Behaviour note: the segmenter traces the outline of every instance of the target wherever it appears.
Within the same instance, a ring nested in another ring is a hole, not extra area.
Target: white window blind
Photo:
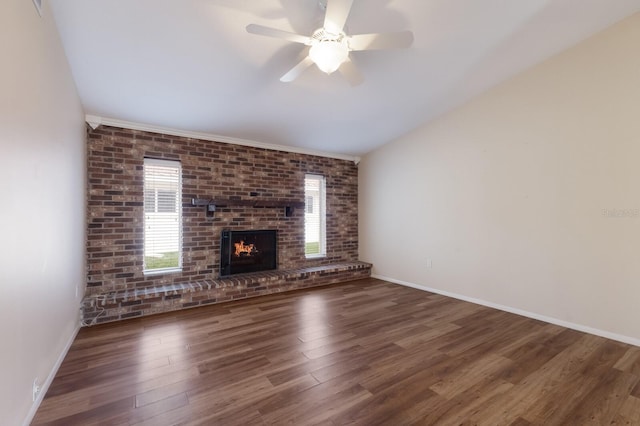
[[[305,177],[305,198],[306,202],[305,215],[305,254],[307,258],[326,256],[326,197],[325,180],[324,176],[319,175],[307,174]]]
[[[181,269],[182,263],[181,251],[182,247],[181,176],[181,164],[177,161],[160,160],[145,158],[144,164],[144,272],[162,272]]]

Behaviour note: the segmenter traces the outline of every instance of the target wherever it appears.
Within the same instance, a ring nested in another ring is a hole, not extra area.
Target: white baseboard
[[[29,426],[32,421],[50,386],[61,365],[77,335],[80,329],[80,324],[78,324],[70,337],[52,369],[43,383],[41,389],[31,407],[23,424],[25,426]]]
[[[449,297],[484,306],[527,317],[579,331],[629,344],[636,346],[640,346],[640,339],[605,331],[582,325],[531,312],[470,297],[404,281],[375,274],[372,274],[371,277],[420,290],[434,293]]]

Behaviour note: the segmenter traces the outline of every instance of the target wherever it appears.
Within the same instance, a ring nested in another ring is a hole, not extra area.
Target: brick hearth
[[[86,297],[83,302],[82,319],[84,325],[90,325],[201,306],[258,296],[342,282],[369,277],[372,265],[364,262],[353,262],[341,264],[319,266],[292,270],[262,272],[236,275],[229,277],[185,283],[118,291]]]

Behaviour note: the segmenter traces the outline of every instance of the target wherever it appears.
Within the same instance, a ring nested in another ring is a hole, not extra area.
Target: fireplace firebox
[[[237,231],[226,230],[222,231],[221,246],[220,276],[226,276],[236,274],[272,270],[277,268],[277,230],[259,230]]]

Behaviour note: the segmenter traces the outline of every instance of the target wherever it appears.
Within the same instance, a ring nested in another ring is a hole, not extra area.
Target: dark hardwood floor
[[[151,425],[197,424],[216,425],[290,424],[430,425],[527,425],[640,424],[640,348],[453,299],[368,278],[344,284],[224,304],[82,329],[69,351],[32,424],[86,425],[93,424],[118,425],[138,424]]]

